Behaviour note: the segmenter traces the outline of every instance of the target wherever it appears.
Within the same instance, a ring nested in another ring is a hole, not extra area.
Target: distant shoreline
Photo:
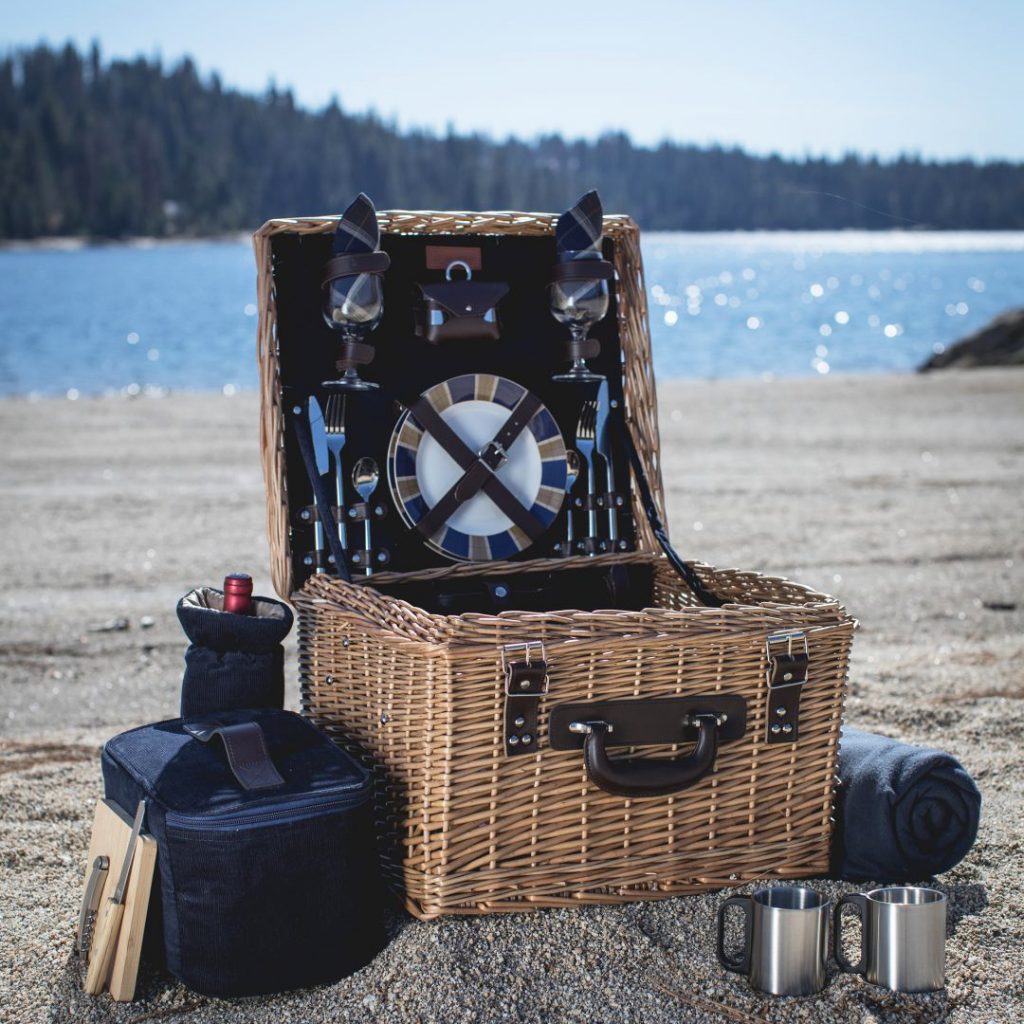
[[[32,239],[0,239],[0,252],[60,251],[65,252],[110,248],[131,248],[146,249],[162,247],[173,247],[201,243],[251,243],[252,232],[231,232],[222,234],[172,237],[134,236],[123,238],[113,238],[66,236],[49,236]]]
[[[650,238],[685,235],[696,244],[713,244],[717,241],[746,241],[754,244],[785,240],[791,241],[825,239],[851,241],[870,239],[876,241],[884,239],[895,249],[913,250],[946,247],[935,244],[945,240],[958,239],[965,244],[953,248],[984,249],[991,251],[1024,251],[1024,231],[1017,229],[957,229],[953,230],[893,228],[877,229],[860,228],[786,229],[734,229],[713,231],[657,230],[645,229],[641,226],[641,238]],[[0,253],[39,252],[73,252],[132,248],[142,250],[182,247],[199,244],[251,244],[252,231],[203,235],[166,237],[134,236],[123,238],[101,238],[70,236],[50,236],[33,239],[0,239]],[[985,244],[967,244],[971,239]]]

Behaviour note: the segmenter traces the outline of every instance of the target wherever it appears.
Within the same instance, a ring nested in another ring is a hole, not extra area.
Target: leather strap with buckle
[[[537,735],[540,701],[548,693],[549,685],[548,667],[543,646],[539,641],[521,644],[508,644],[501,650],[505,677],[504,745],[506,756],[513,756],[534,753],[539,749]]]
[[[766,742],[772,744],[797,742],[799,736],[799,712],[802,690],[807,681],[809,664],[809,653],[806,635],[800,631],[770,635],[766,640],[768,700],[766,731]]]
[[[460,506],[482,490],[531,540],[536,540],[546,529],[496,476],[495,472],[507,458],[507,452],[542,405],[538,397],[528,392],[520,400],[494,438],[475,454],[452,429],[428,401],[422,397],[411,407],[410,414],[463,469],[463,475],[417,524],[416,529],[427,538],[432,537]]]

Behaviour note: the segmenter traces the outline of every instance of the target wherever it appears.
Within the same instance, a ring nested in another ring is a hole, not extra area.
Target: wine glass
[[[377,389],[379,385],[361,378],[355,364],[356,348],[379,324],[383,311],[383,285],[378,273],[359,273],[335,278],[326,284],[322,316],[329,327],[342,333],[342,354],[338,368],[344,366],[341,379],[323,382],[322,387],[328,391],[364,391]]]
[[[575,353],[582,353],[588,330],[606,316],[609,303],[609,288],[607,279],[595,278],[570,278],[553,281],[549,287],[549,299],[551,311],[556,320],[569,328]],[[552,380],[559,382],[598,382],[604,380],[604,376],[590,369],[582,354],[575,354],[571,368],[566,372],[553,375]]]

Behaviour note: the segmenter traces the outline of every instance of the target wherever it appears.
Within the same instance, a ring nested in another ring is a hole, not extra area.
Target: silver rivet
[[[793,727],[791,723],[785,723],[782,727],[783,733],[788,734],[792,733]]]
[[[335,563],[335,559],[333,554],[329,554],[331,555],[328,555],[328,561],[331,565]]]
[[[525,725],[526,721],[524,717],[520,716],[514,720],[514,724],[517,728],[521,728]]]
[[[616,399],[611,399],[610,404],[611,408],[618,408],[620,402]]]
[[[311,513],[309,509],[303,509],[300,514],[300,518],[305,521],[309,521],[311,518]]]
[[[468,304],[465,308],[466,313],[467,312],[472,312],[472,306]]]
[[[524,691],[529,690],[530,686],[530,682],[528,679],[524,679],[519,683],[519,688]]]
[[[576,507],[582,507],[582,499],[578,497],[577,496],[574,503]]]
[[[786,709],[785,706],[780,706],[776,708],[776,715],[779,717],[785,717],[786,713]]]
[[[377,505],[374,509],[374,514],[377,516],[382,516],[384,513],[384,509],[382,505]]]
[[[781,731],[781,726],[777,723],[772,724],[770,730],[772,734],[779,734]]]
[[[494,589],[495,596],[501,599],[507,598],[509,594],[508,588],[503,585],[497,585]]]
[[[376,557],[378,563],[385,563],[387,559],[387,555],[385,551],[379,551]]]
[[[325,675],[325,684],[329,685],[333,684],[334,680],[333,675]]]
[[[293,415],[301,415],[302,411],[301,406],[295,405],[292,409]]]
[[[509,736],[507,741],[509,746],[517,746],[519,742],[519,737],[516,735]]]
[[[524,733],[521,738],[523,744],[526,745],[530,744],[532,741],[532,735],[528,733]]]
[[[361,555],[358,553],[354,553],[352,556],[352,561],[357,564],[361,562]]]
[[[349,518],[354,518],[356,515],[356,511],[354,508],[350,508],[347,513]]]
[[[624,503],[624,498],[621,496],[616,496],[616,505],[621,508]]]
[[[342,639],[342,646],[345,648],[349,647],[350,643],[351,643],[350,638],[346,637]]]
[[[390,720],[390,715],[386,713],[381,713],[380,720],[381,724],[387,724]]]
[[[618,546],[620,550],[624,551],[628,549],[628,542],[625,540],[620,540]]]
[[[787,672],[783,676],[783,680],[789,682],[787,681],[791,681],[793,677],[792,673]]]
[[[307,566],[311,566],[313,563],[313,557],[309,555],[306,555],[303,560],[304,564]]]

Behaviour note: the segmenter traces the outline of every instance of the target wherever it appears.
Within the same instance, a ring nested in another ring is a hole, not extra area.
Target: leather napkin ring
[[[338,255],[330,258],[325,265],[322,288],[339,278],[363,273],[384,274],[390,266],[390,257],[385,251],[373,251]]]
[[[595,358],[600,354],[601,348],[599,340],[593,337],[589,337],[582,341],[577,341],[573,339],[568,339],[565,343],[565,352],[568,359],[575,360],[579,358],[588,359]]]
[[[552,269],[551,282],[594,280],[610,280],[614,278],[615,272],[613,264],[605,260],[591,260],[579,259],[555,264]]]

